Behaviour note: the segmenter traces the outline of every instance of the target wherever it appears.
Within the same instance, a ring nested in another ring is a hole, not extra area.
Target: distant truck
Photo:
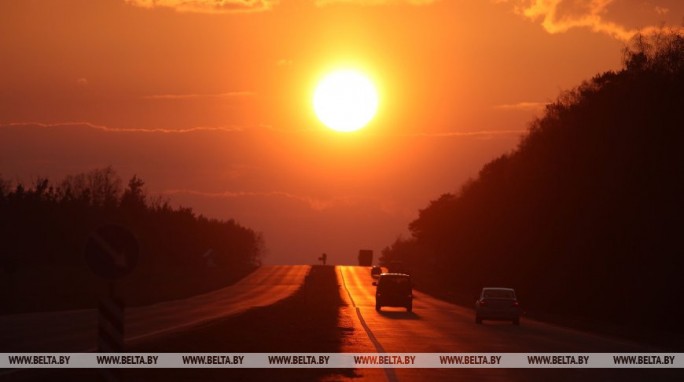
[[[373,250],[359,250],[358,259],[359,265],[362,266],[372,266],[373,262]]]

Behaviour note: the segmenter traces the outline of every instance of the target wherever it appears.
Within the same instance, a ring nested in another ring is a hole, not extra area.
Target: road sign
[[[86,243],[85,250],[85,256],[86,262],[92,271],[99,276],[109,280],[113,280],[124,276],[130,273],[137,263],[139,249],[137,241],[134,235],[128,230],[120,225],[108,224],[100,227],[90,234]]]

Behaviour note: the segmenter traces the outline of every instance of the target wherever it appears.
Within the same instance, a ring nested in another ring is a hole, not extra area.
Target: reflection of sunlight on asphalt
[[[125,328],[126,342],[135,341],[173,331],[184,329],[219,318],[244,312],[251,308],[270,305],[291,295],[300,287],[310,266],[265,266],[258,269],[251,275],[231,286],[190,298],[159,303],[148,306],[127,308],[125,314]],[[84,310],[0,316],[0,342],[5,350],[18,351],[87,351],[95,348],[96,315],[94,308]]]
[[[603,352],[623,352],[644,351],[643,347],[633,343],[612,339],[524,319],[520,327],[504,321],[487,321],[482,325],[475,324],[475,313],[473,307],[463,307],[440,300],[414,290],[414,313],[408,313],[402,308],[383,308],[380,313],[375,310],[374,288],[370,272],[364,267],[339,267],[340,281],[350,307],[342,311],[350,315],[354,325],[353,339],[343,347],[343,351],[350,353],[365,352],[382,353],[488,353],[570,352],[594,349]],[[379,373],[377,369],[362,369],[358,371],[364,378],[389,380],[414,381],[434,380],[439,381],[466,380],[470,381],[533,380],[544,372],[540,370],[517,370],[490,368],[482,369],[391,369],[391,375]],[[574,372],[567,375],[574,376],[583,374]]]

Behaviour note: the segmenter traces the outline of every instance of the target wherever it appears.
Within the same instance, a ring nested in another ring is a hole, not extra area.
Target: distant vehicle
[[[476,301],[475,308],[475,320],[477,324],[481,324],[483,320],[510,320],[515,325],[519,325],[520,313],[521,311],[514,289],[508,288],[499,288],[487,287],[482,289],[480,296]]]
[[[373,250],[360,250],[358,256],[358,262],[360,266],[371,266],[373,262]]]
[[[382,272],[382,268],[381,267],[376,265],[371,268],[371,275],[374,279],[375,278],[379,277]]]
[[[405,307],[408,313],[412,311],[412,282],[409,275],[396,273],[381,273],[377,281],[372,284],[377,286],[376,291],[376,310],[380,311],[383,306],[400,307]]]

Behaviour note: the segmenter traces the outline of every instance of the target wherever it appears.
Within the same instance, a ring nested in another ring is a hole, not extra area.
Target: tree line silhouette
[[[637,36],[624,50],[624,66],[621,70],[602,73],[563,94],[546,108],[542,116],[533,121],[516,149],[487,163],[475,178],[463,185],[458,192],[445,194],[429,203],[409,226],[411,237],[398,239],[383,251],[381,262],[402,261],[424,288],[446,295],[464,304],[471,304],[478,290],[484,286],[505,286],[517,288],[523,307],[531,314],[580,322],[603,322],[616,327],[636,329],[654,328],[681,333],[684,313],[678,302],[684,288],[680,281],[684,252],[684,181],[684,36],[675,32],[663,32],[651,37]]]
[[[116,224],[127,228],[137,237],[140,252],[137,268],[120,283],[131,304],[148,303],[160,300],[188,296],[228,284],[259,266],[264,247],[262,235],[231,220],[226,221],[206,218],[187,207],[172,208],[162,197],[151,197],[146,193],[143,179],[134,175],[124,189],[121,179],[110,166],[85,173],[68,176],[53,185],[47,178],[39,178],[30,187],[20,183],[15,186],[0,177],[0,269],[3,291],[0,311],[11,312],[82,307],[91,307],[103,283],[92,275],[84,262],[84,247],[90,233],[103,224]]]

